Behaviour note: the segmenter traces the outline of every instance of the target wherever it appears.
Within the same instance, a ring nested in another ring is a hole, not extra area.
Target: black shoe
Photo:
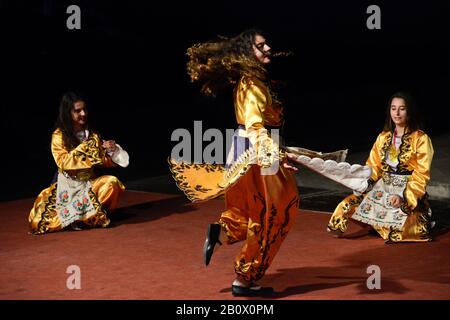
[[[254,284],[250,285],[252,286],[246,287],[232,285],[232,294],[237,297],[240,296],[254,297],[258,296],[262,297],[267,296],[274,294],[274,289],[271,287],[262,287],[258,285]]]
[[[72,223],[71,222],[70,226],[72,230],[77,231],[81,231],[83,230],[83,226],[82,222],[76,221]]]
[[[211,224],[208,226],[207,237],[204,246],[204,259],[206,266],[208,266],[210,262],[214,249],[214,248],[217,243],[221,245],[223,245],[222,244],[219,239],[221,228],[222,227],[218,224]]]

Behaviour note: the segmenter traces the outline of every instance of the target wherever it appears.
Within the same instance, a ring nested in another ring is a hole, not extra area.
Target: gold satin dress
[[[248,159],[248,150],[242,153],[230,168],[215,164],[187,164],[171,162],[171,169],[177,184],[192,201],[204,201],[224,194],[226,208],[218,221],[227,237],[227,244],[246,241],[235,260],[235,272],[249,282],[256,281],[262,277],[274,258],[287,234],[295,222],[298,213],[299,199],[296,180],[293,174],[280,164],[283,158],[278,145],[271,137],[268,127],[280,127],[283,123],[283,110],[280,105],[274,103],[268,87],[262,82],[254,78],[243,77],[234,89],[235,112],[237,122],[243,135],[248,139],[256,155],[254,163]],[[263,171],[278,163],[277,170],[267,173]]]
[[[372,174],[369,181],[369,188],[361,195],[351,195],[345,198],[336,208],[328,224],[328,229],[332,231],[345,232],[348,225],[348,221],[371,187],[380,179],[389,174],[403,174],[410,175],[402,196],[404,200],[400,210],[409,215],[401,231],[383,227],[373,227],[387,243],[402,242],[424,242],[433,240],[429,235],[431,219],[431,212],[426,191],[427,185],[430,179],[430,172],[434,152],[431,140],[424,132],[419,130],[412,132],[406,130],[398,150],[394,155],[392,143],[393,133],[385,131],[380,134],[373,146],[366,164],[372,168]],[[398,163],[394,169],[385,158],[395,156]]]
[[[93,169],[95,166],[112,167],[116,165],[114,163],[101,146],[101,140],[97,133],[91,133],[86,141],[82,142],[74,149],[69,151],[65,148],[61,130],[57,128],[52,135],[51,148],[54,159],[58,167],[58,172],[64,172],[74,179],[90,180],[91,188],[89,195],[90,201],[93,205],[95,209],[95,214],[84,217],[81,221],[91,227],[105,227],[109,225],[110,221],[106,213],[113,211],[117,206],[119,196],[125,189],[124,185],[115,176],[107,175],[96,177]],[[49,232],[57,231],[62,229],[61,222],[56,211],[56,203],[57,181],[45,189],[38,195],[30,212],[29,217],[30,228],[32,234],[43,234]]]

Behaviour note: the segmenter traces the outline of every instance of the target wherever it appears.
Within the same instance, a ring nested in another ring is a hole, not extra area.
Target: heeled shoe
[[[256,284],[252,284],[248,287],[239,286],[235,285],[232,285],[232,295],[236,297],[242,297],[246,296],[248,297],[265,296],[269,296],[273,294],[274,294],[274,289],[271,287],[263,287]]]
[[[205,265],[208,266],[210,262],[212,255],[214,251],[214,248],[216,244],[222,245],[222,244],[219,239],[221,230],[221,226],[218,224],[210,224],[208,227],[207,236],[205,242],[203,252],[204,250],[204,257]]]

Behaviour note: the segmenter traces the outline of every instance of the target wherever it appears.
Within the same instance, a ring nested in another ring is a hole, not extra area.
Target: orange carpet
[[[234,277],[233,260],[240,247],[240,243],[229,246],[222,246],[214,255],[209,267],[203,265],[202,249],[207,225],[217,219],[223,207],[223,201],[215,200],[202,204],[189,204],[182,196],[126,191],[121,200],[120,209],[113,214],[114,225],[110,228],[79,231],[66,231],[38,236],[28,235],[27,217],[34,199],[27,199],[0,203],[0,299],[159,299],[163,300],[182,299],[202,300],[207,299],[231,299],[230,286]],[[286,240],[261,284],[273,286],[277,292],[275,299],[450,299],[450,233],[441,233],[430,243],[385,244],[381,238],[367,234],[355,224],[351,226],[345,239],[336,239],[324,232],[330,215],[311,211],[301,211],[296,224]],[[366,282],[369,276],[366,269],[372,265],[379,266],[381,273],[381,289],[368,290]],[[80,267],[81,289],[68,290],[66,283],[71,274],[65,273],[71,264]]]

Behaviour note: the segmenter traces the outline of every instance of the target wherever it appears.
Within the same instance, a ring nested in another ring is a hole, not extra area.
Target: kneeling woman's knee
[[[108,176],[108,178],[106,182],[106,184],[110,186],[111,188],[116,189],[123,190],[125,189],[122,183],[117,177],[113,176]]]

